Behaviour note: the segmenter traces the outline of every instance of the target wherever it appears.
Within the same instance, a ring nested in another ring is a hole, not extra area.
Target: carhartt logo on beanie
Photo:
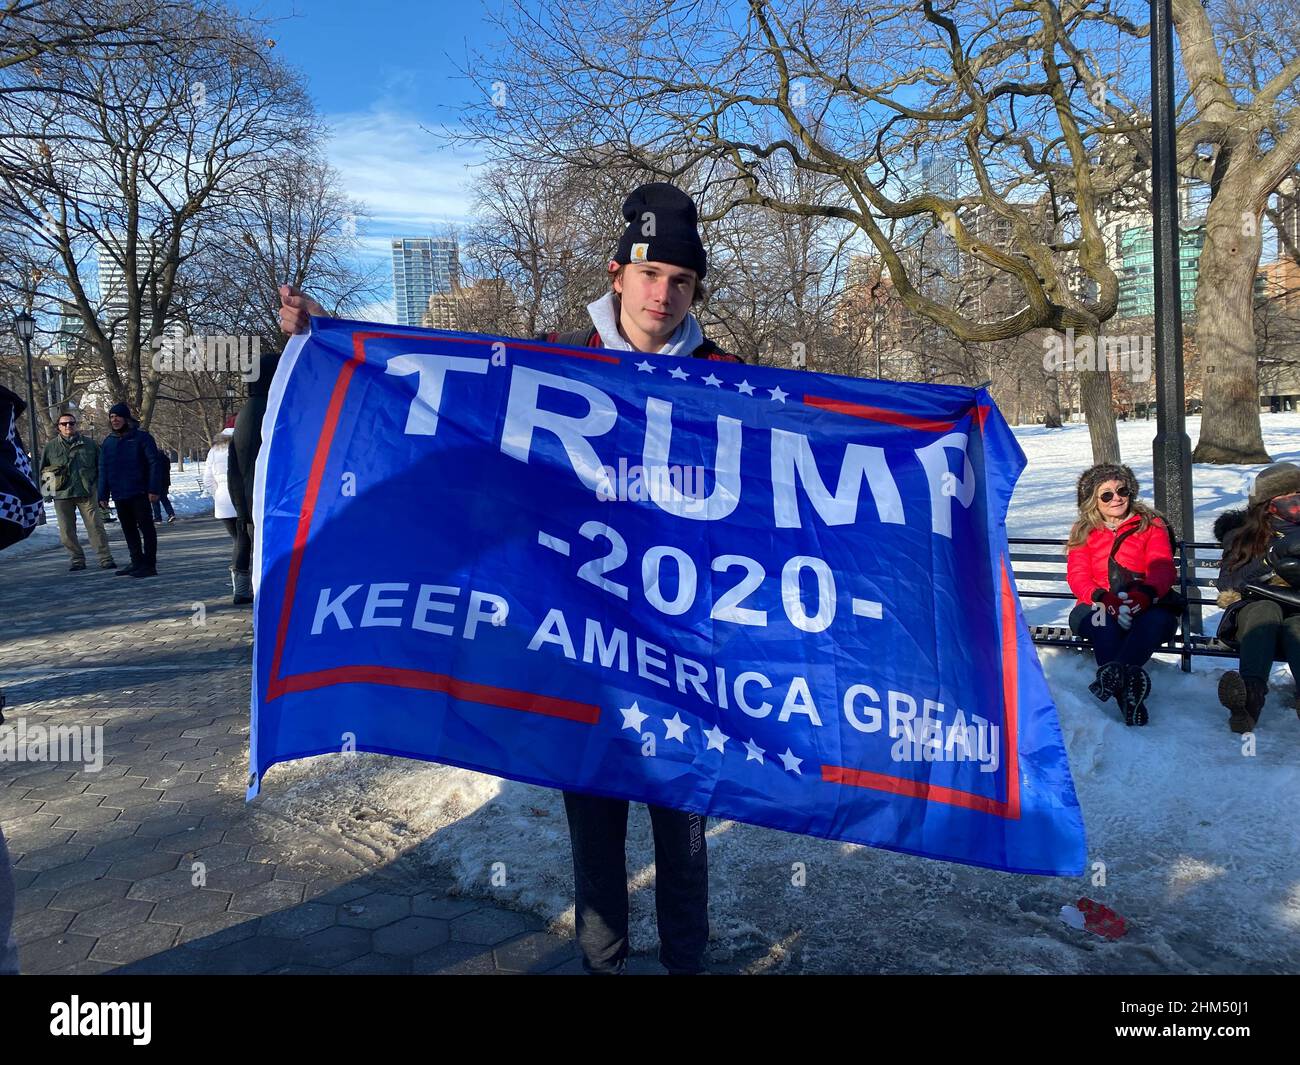
[[[654,182],[637,187],[625,200],[622,211],[628,225],[620,239],[613,262],[624,265],[634,262],[662,262],[694,270],[702,280],[707,272],[707,256],[698,231],[698,213],[694,201],[685,193],[668,183]]]

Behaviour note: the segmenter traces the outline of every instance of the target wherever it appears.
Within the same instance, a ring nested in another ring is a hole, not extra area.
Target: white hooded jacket
[[[213,498],[215,518],[222,519],[236,517],[236,511],[228,487],[229,441],[235,430],[227,428],[221,433],[222,440],[211,448],[205,461],[203,481],[205,493]]]

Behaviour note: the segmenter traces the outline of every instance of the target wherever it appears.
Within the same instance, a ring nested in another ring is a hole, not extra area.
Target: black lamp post
[[[1179,538],[1187,543],[1196,540],[1193,514],[1191,452],[1186,429],[1183,373],[1175,113],[1174,109],[1173,26],[1170,0],[1151,0],[1152,184],[1156,399],[1157,430],[1153,443],[1154,503],[1170,520]],[[1201,606],[1194,603],[1190,608],[1192,627],[1199,633],[1201,626]],[[1182,564],[1195,573],[1194,550],[1183,549]]]
[[[30,438],[28,444],[32,460],[33,476],[38,476],[37,426],[36,411],[34,400],[33,369],[31,350],[31,343],[35,330],[35,318],[24,310],[15,315],[13,327],[15,335],[22,343],[24,347],[26,365],[27,395]]]
[[[1171,520],[1180,539],[1195,540],[1192,510],[1190,445],[1185,428],[1185,401],[1183,391],[1183,375],[1175,116],[1174,112],[1173,31],[1170,0],[1151,0],[1152,158],[1152,201],[1154,232],[1155,355],[1157,430],[1153,445],[1155,506]]]

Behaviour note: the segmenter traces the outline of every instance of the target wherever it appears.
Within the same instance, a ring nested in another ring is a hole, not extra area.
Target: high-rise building
[[[74,354],[83,341],[84,335],[84,324],[79,313],[73,305],[65,303],[59,319],[59,329],[55,341],[55,348],[58,354],[66,358]]]
[[[942,220],[937,224],[929,213],[904,222],[897,246],[913,286],[924,295],[945,302],[959,274],[959,254],[954,238]],[[910,170],[903,193],[909,198],[926,192],[952,202],[960,193],[960,176],[957,164],[949,154],[926,150]]]
[[[1116,235],[1116,256],[1119,263],[1113,264],[1119,284],[1118,303],[1116,314],[1118,318],[1153,317],[1155,312],[1154,245],[1154,230],[1148,219],[1147,224],[1131,225],[1118,229]],[[1205,242],[1206,227],[1203,219],[1193,219],[1179,225],[1179,279],[1182,316],[1188,321],[1194,316],[1196,288],[1199,277],[1199,257]]]
[[[994,267],[973,256],[965,256],[962,261],[962,288],[961,295],[965,313],[981,322],[1004,318],[1019,311],[1028,301],[1021,282],[1008,271]],[[1012,219],[984,202],[962,211],[962,222],[973,240],[1008,254],[1020,255],[1015,246],[1015,227]],[[1045,203],[1012,205],[1018,214],[1027,219],[1035,240],[1046,241],[1052,236]]]
[[[128,313],[128,295],[122,261],[125,257],[125,237],[121,232],[107,231],[100,234],[96,249],[99,295],[100,322],[108,333],[120,332]],[[137,259],[137,278],[139,264]]]
[[[1279,193],[1278,198],[1279,223],[1278,258],[1285,258],[1293,254],[1290,249],[1295,249],[1294,254],[1300,255],[1300,187],[1289,193]]]
[[[413,238],[393,238],[392,243],[393,283],[398,325],[420,326],[429,306],[430,297],[438,293],[449,293],[459,282],[458,248],[455,239]]]

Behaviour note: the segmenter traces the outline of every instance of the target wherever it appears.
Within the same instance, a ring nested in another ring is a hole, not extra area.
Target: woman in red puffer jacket
[[[1174,636],[1181,613],[1181,601],[1170,593],[1177,579],[1168,524],[1154,510],[1137,499],[1138,483],[1129,466],[1108,463],[1093,466],[1080,476],[1077,487],[1079,515],[1068,540],[1067,580],[1078,601],[1069,618],[1070,629],[1091,642],[1099,669],[1089,691],[1103,701],[1115,695],[1127,725],[1145,725],[1150,718],[1145,703],[1152,685],[1143,667],[1155,650]]]

